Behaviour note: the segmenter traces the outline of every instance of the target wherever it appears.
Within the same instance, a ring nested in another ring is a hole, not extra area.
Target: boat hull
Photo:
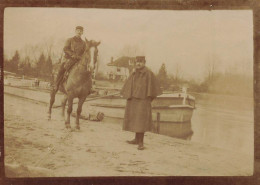
[[[153,107],[152,110],[152,120],[154,121],[167,122],[178,122],[176,123],[182,122],[186,122],[190,121],[193,113],[193,107],[185,105],[181,106],[177,106],[167,107],[163,106],[159,107]],[[119,119],[123,119],[124,118],[125,106],[117,105],[95,103],[91,103],[90,105],[92,109],[98,110],[99,112],[103,112],[105,115],[105,117],[110,117]]]
[[[184,139],[189,140],[193,134],[191,123],[192,122],[180,122],[182,123],[174,122],[161,122],[153,121],[152,126],[152,132],[155,133],[163,135],[166,135],[171,137]],[[118,118],[105,116],[104,120],[102,121],[106,122],[120,125],[122,128],[123,123],[123,119],[122,118]]]
[[[184,95],[180,93],[181,94],[177,94],[174,96],[160,96],[154,99],[152,103],[152,107],[163,106],[168,107],[166,106],[179,105],[188,105],[194,108],[195,106],[195,100],[192,96],[188,96],[184,102]],[[117,106],[122,105],[120,106],[125,106],[126,104],[126,100],[121,97],[117,96],[111,96],[104,98],[95,100],[95,102],[94,103],[111,105]]]
[[[192,136],[193,132],[191,126],[191,120],[195,106],[195,99],[189,99],[184,101],[183,97],[176,97],[160,97],[155,99],[152,103],[152,118],[153,122],[152,127],[152,132],[160,134],[166,135],[177,138],[188,139]],[[125,112],[126,100],[120,97],[116,96],[108,97],[102,99],[98,99],[92,102],[92,101],[87,103],[88,107],[87,111],[91,109],[94,111],[102,112],[105,115],[104,120],[106,122],[117,123],[121,125],[123,124],[123,121]]]

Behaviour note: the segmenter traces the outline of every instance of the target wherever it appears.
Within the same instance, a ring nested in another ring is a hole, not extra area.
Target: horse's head
[[[87,60],[87,70],[92,72],[93,74],[95,71],[95,70],[97,63],[98,51],[98,47],[97,49],[98,45],[102,42],[98,42],[93,40],[88,41],[90,40],[85,39],[86,45],[86,54],[88,55]]]

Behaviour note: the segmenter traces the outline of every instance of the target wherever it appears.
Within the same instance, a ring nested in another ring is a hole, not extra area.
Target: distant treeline
[[[253,95],[253,77],[245,74],[238,73],[230,71],[231,72],[222,73],[211,70],[201,83],[194,80],[189,80],[183,79],[179,73],[177,73],[174,75],[168,75],[167,73],[165,64],[162,65],[157,75],[157,78],[162,87],[164,91],[170,90],[174,91],[175,90],[179,90],[182,86],[187,86],[189,92],[208,93],[234,95],[252,97]]]
[[[181,77],[181,70],[178,70],[178,65],[174,75],[168,75],[165,64],[162,65],[159,71],[156,75],[160,85],[163,90],[168,91],[173,91],[180,90],[180,87],[187,86],[189,92],[207,93],[226,94],[230,95],[251,96],[253,95],[253,77],[244,74],[231,72],[222,73],[212,70],[214,66],[209,69],[208,73],[202,82],[198,82],[194,80],[187,80]],[[13,57],[9,60],[4,57],[4,70],[31,77],[43,79],[49,81],[53,80],[53,69],[57,67],[54,65],[50,56],[45,56],[44,53],[40,54],[39,58],[34,60],[27,56],[22,60],[18,51],[16,51]],[[103,72],[99,71],[96,75],[96,80],[108,80],[108,76]]]
[[[52,67],[53,69],[52,61],[50,56],[46,56],[42,53],[39,58],[35,61],[34,61],[30,58],[28,56],[23,59],[22,60],[18,51],[16,51],[13,57],[9,60],[5,58],[4,59],[4,70],[16,73],[19,75],[23,75],[31,77],[40,78],[46,80],[50,80],[52,77]]]

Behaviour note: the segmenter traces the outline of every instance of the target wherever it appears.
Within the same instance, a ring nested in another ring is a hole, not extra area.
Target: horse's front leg
[[[61,115],[62,117],[65,121],[65,108],[68,98],[66,94],[64,94],[61,104],[62,107],[61,112],[62,110]]]
[[[53,88],[50,93],[50,99],[48,111],[48,120],[51,120],[51,117],[52,107],[55,101],[55,96],[57,92],[57,91],[58,90]]]
[[[79,120],[82,110],[83,103],[85,102],[86,97],[80,97],[79,99],[77,111],[76,120],[76,129],[79,130],[80,130]]]
[[[73,102],[73,98],[69,97],[68,98],[68,104],[67,115],[67,119],[65,123],[66,128],[69,129],[71,128],[70,121],[70,117],[72,110]]]

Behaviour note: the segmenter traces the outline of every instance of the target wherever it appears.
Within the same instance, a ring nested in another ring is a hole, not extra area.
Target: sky
[[[183,77],[188,78],[201,79],[205,76],[207,63],[213,60],[217,61],[217,70],[223,72],[227,70],[234,69],[249,75],[253,75],[253,15],[251,10],[217,10],[213,11],[201,10],[131,10],[109,9],[67,8],[6,8],[4,14],[4,54],[8,56],[12,56],[15,50],[21,50],[26,46],[35,45],[52,39],[54,42],[53,52],[61,54],[64,42],[68,38],[74,36],[74,31],[76,26],[80,25],[84,27],[84,33],[82,38],[87,38],[92,40],[101,41],[99,48],[99,53],[101,70],[106,70],[106,63],[108,63],[112,57],[116,59],[126,52],[126,48],[131,48],[135,50],[135,55],[145,55],[147,61],[146,65],[153,71],[157,73],[162,63],[165,63],[168,74],[174,74],[177,68]]]

